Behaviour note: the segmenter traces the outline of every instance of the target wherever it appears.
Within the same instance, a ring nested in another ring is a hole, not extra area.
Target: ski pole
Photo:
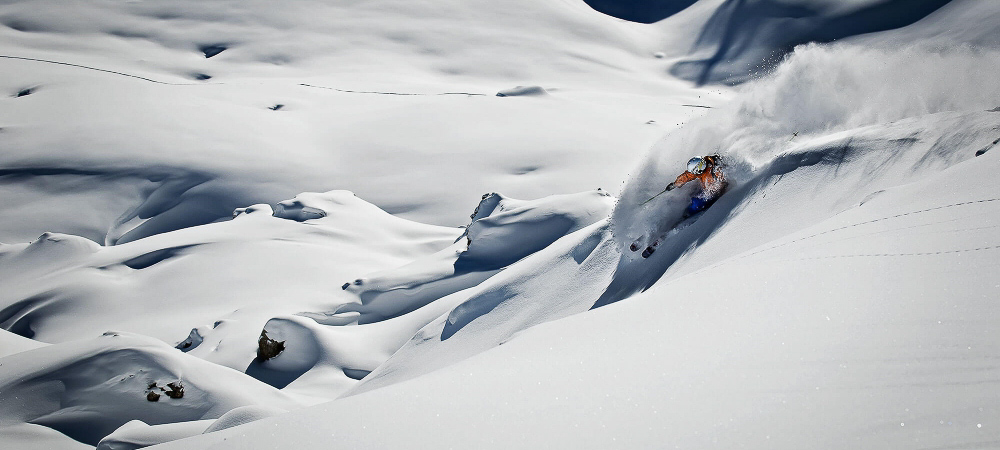
[[[658,193],[644,202],[640,203],[640,206],[645,204],[653,200],[664,193],[668,191],[670,189],[664,189],[664,190]]]

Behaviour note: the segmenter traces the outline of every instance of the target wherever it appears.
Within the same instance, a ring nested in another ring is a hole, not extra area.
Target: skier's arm
[[[693,180],[697,178],[697,175],[686,171],[677,177],[675,181],[667,186],[668,191],[678,187],[682,186],[688,182]]]

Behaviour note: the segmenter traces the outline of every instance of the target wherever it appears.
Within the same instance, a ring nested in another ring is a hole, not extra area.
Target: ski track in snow
[[[192,86],[201,85],[205,83],[178,83],[166,82],[132,74],[106,69],[59,61],[41,59],[7,55],[0,55],[0,58],[16,60],[36,62],[59,65],[84,69],[106,73],[133,78],[158,84],[178,86]]]
[[[369,91],[350,90],[300,83],[301,86],[330,90],[347,93],[368,94],[386,95],[407,96],[433,96],[454,95],[477,96],[485,96],[488,94],[461,92],[427,93],[411,93],[391,92]]]
[[[857,223],[827,230],[785,242],[778,245],[754,251],[748,254],[738,256],[739,259],[752,257],[765,252],[773,250],[832,233],[857,227],[894,219],[950,208],[964,206],[1000,201],[1000,198],[987,199],[955,203],[909,212],[894,215]],[[992,247],[978,248],[973,250],[993,249],[998,247],[994,246]],[[919,255],[940,254],[939,253],[919,253]],[[873,255],[871,256],[892,256],[892,255]],[[959,249],[954,252],[960,252]]]

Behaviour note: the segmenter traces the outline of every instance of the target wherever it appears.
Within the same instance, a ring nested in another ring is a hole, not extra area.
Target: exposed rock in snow
[[[262,362],[266,361],[279,355],[285,348],[284,343],[286,341],[279,341],[269,338],[266,329],[261,332],[258,342],[257,359]]]
[[[203,335],[202,337],[197,328],[193,328],[186,339],[175,346],[175,347],[184,352],[187,352],[199,346],[204,340]]]
[[[281,218],[299,221],[304,221],[312,219],[324,218],[327,214],[324,210],[314,206],[309,206],[304,203],[309,200],[303,199],[297,199],[288,200],[278,203],[274,210],[273,216]]]
[[[516,86],[516,87],[499,91],[496,95],[498,97],[525,96],[543,96],[548,94],[546,90],[539,86]]]
[[[270,386],[255,382],[248,383],[240,373],[182,353],[155,339],[118,333],[108,333],[98,338],[48,346],[7,356],[0,365],[0,399],[7,407],[0,409],[0,418],[4,424],[26,422],[47,426],[83,443],[96,446],[100,440],[130,420],[140,420],[151,425],[215,418],[236,407],[257,404],[292,409],[300,404]],[[146,394],[151,391],[163,394],[157,403],[149,401]]]

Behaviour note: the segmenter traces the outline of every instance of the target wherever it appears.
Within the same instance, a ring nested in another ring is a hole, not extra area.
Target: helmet
[[[703,158],[699,157],[694,157],[688,161],[687,166],[687,170],[692,173],[697,175],[702,173],[707,167],[707,162]]]

